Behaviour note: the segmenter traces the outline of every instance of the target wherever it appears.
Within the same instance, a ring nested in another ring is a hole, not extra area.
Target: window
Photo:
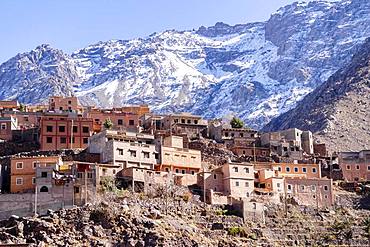
[[[303,167],[302,170],[303,173],[306,173],[307,172],[307,168],[305,167]]]
[[[34,161],[33,163],[32,161],[33,167],[33,169],[37,169],[36,168],[39,163],[39,161]]]
[[[65,132],[66,128],[65,126],[59,126],[58,129],[59,127],[59,132]]]
[[[73,133],[77,133],[78,131],[78,126],[73,126]]]
[[[53,132],[53,126],[46,126],[46,132]]]
[[[130,156],[132,157],[136,157],[136,151],[130,150]]]
[[[315,173],[316,173],[316,168],[312,168],[312,172]]]
[[[60,139],[60,143],[64,143],[63,144],[67,142],[67,141],[66,137],[61,137]]]
[[[193,171],[191,171],[191,175],[195,175],[195,172]]]
[[[99,123],[100,121],[100,119],[95,119],[95,121],[94,119],[95,123]]]
[[[351,166],[349,165],[347,165],[346,168],[347,170],[351,170]]]
[[[194,120],[194,124],[198,124],[198,120]]]
[[[277,188],[280,188],[281,184],[279,183],[277,183]]]
[[[314,191],[312,192],[316,191],[316,186],[315,185],[311,185],[311,191]]]
[[[176,169],[176,173],[179,173],[179,169]]]
[[[228,137],[229,135],[229,133],[227,132],[225,132],[225,137]]]
[[[328,199],[328,195],[324,195],[324,198],[327,199]]]
[[[191,120],[189,118],[187,121],[187,124],[191,124]]]
[[[285,152],[289,150],[288,149],[287,147],[283,147],[283,149]]]
[[[48,192],[48,187],[46,186],[42,186],[40,190],[40,192]]]
[[[83,138],[83,144],[88,144],[88,138]]]
[[[246,153],[246,151],[244,149],[243,152],[244,156]]]
[[[7,129],[6,123],[2,123],[1,125],[1,129],[5,130],[6,129]]]
[[[135,125],[135,121],[133,120],[129,120],[129,125],[131,126]]]
[[[155,159],[159,159],[159,154],[157,153],[153,154],[155,155]]]
[[[82,132],[85,133],[89,133],[89,127],[85,126],[82,127]]]
[[[234,137],[234,133],[231,133],[231,137]]]
[[[46,137],[46,142],[49,143],[53,143],[53,138],[51,137]]]
[[[178,123],[178,119],[174,119],[174,123]]]
[[[123,120],[122,119],[118,119],[118,125],[123,125]]]
[[[74,187],[74,193],[79,193],[80,192],[80,188],[78,187]]]
[[[69,99],[68,104],[72,104],[72,103]]]
[[[77,178],[82,178],[83,176],[82,177],[82,172],[78,172],[77,174]],[[104,168],[103,171],[104,173]]]
[[[167,166],[165,169],[166,172],[169,172],[169,168]]]
[[[294,172],[297,173],[298,173],[298,167],[294,167]]]
[[[29,117],[25,116],[24,117],[24,121],[28,122],[29,121]]]
[[[118,154],[121,155],[123,155],[123,149],[116,149],[118,150]]]
[[[42,178],[46,178],[47,176],[47,172],[41,172],[41,176]]]
[[[329,189],[327,185],[325,185],[324,188],[325,191],[328,191]]]
[[[23,178],[16,178],[16,185],[23,185]]]
[[[32,177],[32,184],[36,184],[36,178],[34,177]]]
[[[290,172],[290,167],[286,167],[286,172]]]
[[[235,167],[233,168],[234,172],[238,172],[238,167]]]
[[[302,185],[300,187],[301,191],[304,191],[305,187],[306,186]]]
[[[90,172],[88,173],[87,174],[87,178],[92,179],[93,178],[93,174]]]
[[[367,170],[370,171],[370,166],[369,167],[368,165]]]
[[[150,156],[149,152],[143,152],[144,158],[150,158]]]
[[[360,166],[358,165],[356,165],[356,169],[359,170],[360,170]]]
[[[245,182],[245,187],[249,187],[249,182]]]
[[[181,119],[181,123],[185,124],[185,119]]]
[[[249,170],[249,168],[244,168],[246,173],[247,173],[251,172]]]
[[[60,108],[58,109],[62,111],[63,109],[63,107],[58,107]]]
[[[292,185],[288,184],[287,187],[287,188],[290,192],[292,189]]]
[[[280,173],[282,170],[282,169],[279,165],[278,170]]]
[[[116,174],[116,170],[114,168],[112,172],[114,174]]]
[[[236,181],[235,183],[235,187],[236,185],[238,188],[239,184],[239,181]]]
[[[213,176],[214,179],[217,179],[217,175],[215,173]]]
[[[182,170],[182,174],[185,174],[185,170]]]
[[[240,137],[243,137],[243,133],[240,133]]]
[[[17,162],[16,165],[16,169],[23,169],[23,162]]]

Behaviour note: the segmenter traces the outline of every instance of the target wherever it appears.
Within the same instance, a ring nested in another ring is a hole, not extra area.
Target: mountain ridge
[[[220,117],[226,115],[237,115],[246,121],[250,127],[260,128],[274,117],[291,109],[296,103],[349,61],[348,56],[354,53],[370,33],[370,19],[366,13],[370,8],[370,2],[363,0],[352,1],[296,3],[281,8],[265,22],[230,25],[219,22],[210,27],[200,27],[196,30],[181,31],[171,30],[152,34],[147,37],[128,40],[111,40],[94,44],[78,50],[69,55],[61,55],[54,51],[54,69],[43,66],[39,70],[33,71],[29,67],[38,67],[31,61],[21,62],[21,73],[15,77],[13,69],[18,63],[12,65],[8,63],[11,59],[0,65],[0,86],[4,86],[0,93],[0,99],[17,98],[26,103],[38,103],[53,94],[67,95],[76,94],[84,104],[92,104],[103,107],[119,106],[125,104],[149,104],[155,112],[187,111],[208,118]],[[23,85],[29,83],[34,86],[23,89]],[[22,61],[28,54],[24,53],[18,60]]]

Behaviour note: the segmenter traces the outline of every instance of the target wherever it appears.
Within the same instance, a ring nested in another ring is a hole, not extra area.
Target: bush
[[[230,227],[228,230],[228,234],[232,236],[236,236],[245,237],[249,236],[246,232],[246,230],[244,228],[240,227]]]
[[[110,118],[109,118],[105,120],[103,124],[103,126],[107,129],[111,129],[113,127],[113,123]]]

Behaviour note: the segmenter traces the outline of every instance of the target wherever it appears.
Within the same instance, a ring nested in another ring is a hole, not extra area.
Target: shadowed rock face
[[[370,148],[370,62],[370,39],[367,39],[365,43],[353,57],[350,63],[346,66],[338,71],[324,83],[298,103],[295,108],[274,119],[262,129],[268,131],[280,130],[294,127],[306,130],[310,130],[318,135],[318,140],[328,143],[332,150],[361,150]]]
[[[202,27],[195,31],[168,31],[153,34],[146,38],[129,40],[113,40],[92,45],[68,55],[60,51],[44,45],[28,53],[18,55],[0,66],[0,99],[11,99],[15,98],[27,103],[37,103],[43,101],[50,95],[63,95],[76,94],[83,103],[106,107],[146,103],[156,112],[187,111],[209,118],[221,117],[230,114],[238,115],[252,127],[259,128],[275,117],[293,108],[299,100],[324,82],[336,71],[348,63],[351,57],[370,34],[370,1],[366,0],[343,1],[325,2],[295,3],[279,9],[267,22],[230,25],[221,22],[211,27]]]

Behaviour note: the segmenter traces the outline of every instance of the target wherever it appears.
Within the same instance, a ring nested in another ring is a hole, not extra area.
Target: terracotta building
[[[11,111],[18,110],[20,106],[19,102],[15,100],[8,101],[4,100],[0,101],[0,111]]]
[[[286,191],[287,195],[287,198],[292,197],[300,205],[307,205],[320,207],[330,207],[334,204],[334,200],[332,180],[324,178],[318,179],[310,179],[296,178],[286,177],[285,186]]]
[[[5,117],[12,117],[17,119],[17,123],[19,128],[21,129],[25,129],[38,127],[40,126],[41,116],[44,114],[41,112],[30,112],[10,111],[6,111],[8,112],[4,112],[3,115]]]
[[[115,110],[119,110],[119,111],[128,113],[132,113],[139,116],[140,117],[146,114],[150,113],[150,110],[148,105],[144,104],[143,105],[131,106],[124,106],[119,108],[115,108]]]
[[[166,116],[162,119],[161,128],[163,130],[170,130],[173,134],[177,135],[186,136],[191,139],[207,135],[208,122],[199,116],[193,115],[189,113],[182,113],[178,114],[171,114]]]
[[[10,192],[12,193],[25,192],[29,192],[34,191],[35,186],[36,182],[36,167],[42,167],[58,165],[62,165],[61,157],[57,156],[48,156],[50,157],[42,156],[37,157],[17,157],[11,158],[11,164],[10,175],[11,179],[10,184]]]
[[[49,98],[49,102],[48,109],[49,111],[60,112],[69,112],[82,113],[83,109],[84,108],[80,105],[78,100],[77,97],[67,97],[57,96],[53,96]]]
[[[113,125],[112,129],[119,130],[123,130],[127,131],[136,132],[141,124],[139,120],[139,115],[135,113],[118,111],[119,110],[108,110],[92,109],[88,110],[88,111],[86,116],[92,119],[93,119],[95,126],[97,126],[94,130],[95,132],[99,132],[103,129],[103,125],[105,121],[105,120],[109,119],[112,121]]]
[[[0,140],[11,141],[12,139],[12,131],[18,129],[18,123],[16,118],[10,117],[0,117]]]
[[[342,171],[344,180],[348,182],[366,181],[370,181],[370,150],[363,150],[359,152],[343,152],[339,153],[339,165]]]
[[[85,148],[88,146],[88,138],[92,135],[93,131],[93,123],[92,119],[88,118],[83,118],[76,115],[66,113],[56,114],[47,113],[41,118],[40,135],[40,140],[41,150],[58,150],[62,149]]]

